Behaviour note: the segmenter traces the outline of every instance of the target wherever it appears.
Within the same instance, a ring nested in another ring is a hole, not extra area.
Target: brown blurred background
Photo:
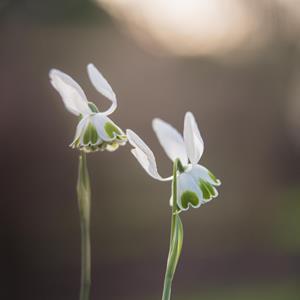
[[[223,182],[218,198],[197,210],[191,209],[183,215],[185,234],[183,253],[174,282],[173,300],[255,299],[300,300],[300,214],[300,50],[299,46],[300,24],[300,7],[297,0],[250,1],[192,0],[161,1],[111,0],[92,2],[81,0],[0,0],[0,21],[1,157],[1,256],[0,299],[61,300],[78,299],[80,271],[80,233],[75,189],[78,153],[67,147],[74,135],[77,119],[66,111],[58,95],[49,84],[48,71],[53,67],[63,70],[79,82],[91,100],[104,109],[110,104],[93,89],[87,78],[86,63],[93,62],[108,79],[118,96],[119,106],[111,118],[123,128],[132,128],[146,140],[156,154],[159,170],[164,176],[171,173],[171,164],[159,145],[151,128],[151,119],[161,117],[182,130],[184,113],[189,110],[195,114],[205,142],[202,164],[210,168]],[[88,156],[93,191],[92,216],[93,276],[92,299],[160,299],[168,249],[170,209],[168,203],[170,192],[170,184],[156,182],[146,174],[131,155],[127,145],[114,153],[97,153]]]

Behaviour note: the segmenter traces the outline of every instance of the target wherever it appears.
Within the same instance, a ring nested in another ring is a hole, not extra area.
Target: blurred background
[[[127,0],[0,0],[0,21],[1,157],[1,255],[0,290],[2,299],[59,300],[78,299],[80,272],[80,229],[75,188],[78,153],[68,147],[74,136],[77,119],[66,111],[59,96],[49,83],[48,72],[50,68],[58,68],[71,75],[83,87],[89,98],[103,110],[109,106],[108,101],[93,89],[86,74],[86,63],[93,62],[103,73],[118,95],[119,105],[112,118],[123,129],[132,128],[145,139],[155,153],[161,175],[169,175],[172,167],[151,130],[151,120],[155,117],[163,118],[182,131],[185,111],[193,111],[206,144],[202,162],[223,181],[218,198],[197,210],[191,209],[182,215],[185,231],[183,252],[174,282],[172,300],[256,299],[300,300],[300,83],[300,6],[298,0],[153,0],[149,1]],[[168,250],[170,214],[169,202],[170,185],[152,180],[131,156],[128,145],[113,153],[104,152],[88,155],[93,194],[92,216],[93,285],[91,299],[160,299]]]

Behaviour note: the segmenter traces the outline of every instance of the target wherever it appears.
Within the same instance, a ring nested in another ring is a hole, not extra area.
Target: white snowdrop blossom
[[[86,152],[92,152],[102,150],[114,151],[121,145],[125,145],[127,141],[126,134],[107,116],[114,112],[117,107],[117,101],[116,96],[110,85],[93,64],[88,64],[87,69],[88,75],[92,83],[96,90],[112,102],[112,103],[109,109],[101,113],[93,102],[88,101],[84,92],[77,82],[76,82],[68,75],[58,70],[54,69],[50,70],[49,75],[52,85],[60,95],[67,110],[80,118],[76,131],[74,139],[70,146]]]
[[[178,169],[177,176],[177,205],[180,210],[187,210],[190,206],[196,208],[205,203],[218,196],[218,192],[215,186],[219,186],[221,183],[208,169],[198,163],[204,151],[204,144],[194,117],[190,111],[185,114],[183,137],[174,127],[160,119],[154,119],[152,125],[160,143],[167,155],[173,162],[178,158],[182,166]],[[157,168],[155,157],[150,149],[136,133],[129,129],[126,132],[128,140],[133,147],[131,151],[141,165],[149,175],[155,179],[162,181],[167,181],[172,180],[172,177],[164,178],[159,175]],[[172,198],[171,203],[172,206]]]

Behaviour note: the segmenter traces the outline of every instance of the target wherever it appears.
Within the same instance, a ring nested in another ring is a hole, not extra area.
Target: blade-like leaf
[[[183,239],[183,226],[181,221],[179,215],[175,215],[175,224],[173,238],[171,242],[171,246],[169,256],[167,267],[167,271],[168,275],[169,278],[173,278],[174,274],[176,270],[182,249]]]

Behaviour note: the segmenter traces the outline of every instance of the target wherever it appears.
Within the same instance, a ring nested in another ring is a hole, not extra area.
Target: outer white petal
[[[221,185],[221,181],[217,179],[215,180],[211,177],[210,172],[208,169],[201,165],[190,165],[188,170],[186,172],[189,174],[197,181],[201,178],[202,179],[205,181],[206,181],[212,185],[217,186]]]
[[[95,126],[99,136],[101,137],[101,139],[107,142],[111,141],[115,139],[115,135],[114,137],[110,137],[107,133],[105,129],[105,124],[107,123],[111,123],[122,133],[120,134],[124,134],[123,132],[112,120],[102,113],[98,113],[90,117],[91,119],[91,121],[94,125]]]
[[[80,136],[82,140],[82,136],[83,138],[82,134],[85,129],[87,125],[89,120],[89,116],[84,117],[82,120],[81,119],[77,126],[76,129],[75,138],[74,136],[74,141],[76,141]]]
[[[187,165],[188,159],[186,150],[182,135],[173,127],[161,119],[155,118],[152,123],[153,130],[154,130],[161,145],[169,158],[173,161],[178,157],[183,165]]]
[[[91,81],[94,86],[98,92],[99,92],[111,101],[112,103],[111,107],[106,111],[102,114],[108,115],[114,112],[117,107],[117,101],[116,96],[113,90],[110,85],[107,81],[99,71],[93,64],[89,64],[87,67],[88,74]]]
[[[203,153],[204,149],[204,144],[198,128],[197,124],[193,115],[191,112],[187,112],[185,116],[184,123],[184,141],[186,146],[187,154],[192,164],[197,164],[199,161]]]
[[[52,69],[49,73],[49,78],[50,76],[51,83],[61,96],[66,108],[72,113],[76,115],[86,115],[91,113],[85,94],[80,86],[68,75],[56,69]]]
[[[155,179],[162,181],[165,181],[172,180],[172,177],[166,178],[162,178],[159,174],[157,170],[157,167],[155,158],[153,153],[150,149],[139,136],[129,129],[127,129],[126,132],[127,137],[130,144],[135,148],[131,150],[131,151],[133,155],[134,155],[141,165],[149,175]]]
[[[206,201],[203,200],[202,190],[201,192],[201,190],[196,183],[193,177],[186,173],[183,173],[178,176],[177,181],[177,203],[178,207],[182,210],[186,210],[191,206],[195,208],[197,208]],[[190,202],[187,208],[183,208],[181,201],[181,197],[185,191],[189,191],[194,193],[197,195],[199,202],[197,205],[192,205]]]

